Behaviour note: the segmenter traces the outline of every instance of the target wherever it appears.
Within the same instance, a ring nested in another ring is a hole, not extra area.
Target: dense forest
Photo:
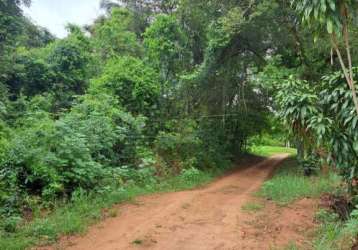
[[[135,0],[101,1],[101,7],[105,12],[91,24],[84,27],[68,24],[68,37],[59,39],[24,16],[22,9],[32,4],[30,0],[0,0],[0,213],[4,221],[4,232],[11,233],[18,222],[38,209],[49,211],[82,195],[100,195],[132,185],[151,185],[170,177],[181,175],[190,178],[200,172],[228,169],[232,161],[258,144],[297,147],[300,165],[306,174],[321,168],[337,172],[342,178],[352,207],[358,203],[358,105],[357,97],[358,63],[358,3],[353,0],[288,1],[284,0]]]

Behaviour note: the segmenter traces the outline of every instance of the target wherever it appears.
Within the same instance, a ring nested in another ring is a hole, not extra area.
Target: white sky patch
[[[34,23],[38,25],[46,28],[52,33],[58,37],[61,38],[65,37],[67,34],[65,27],[68,23],[76,24],[82,26],[86,24],[91,24],[103,11],[99,9],[100,0],[33,0],[30,8],[23,7],[25,15],[29,17]]]

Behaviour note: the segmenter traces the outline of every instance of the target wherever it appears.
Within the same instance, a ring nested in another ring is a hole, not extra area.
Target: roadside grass
[[[263,209],[264,207],[264,205],[259,203],[251,202],[249,202],[245,204],[241,207],[241,211],[242,210],[246,212],[257,212]]]
[[[296,244],[295,242],[292,242],[290,243],[286,246],[285,246],[283,250],[299,250],[299,248]]]
[[[316,216],[316,220],[320,223],[320,225],[316,233],[316,237],[313,243],[313,249],[318,250],[349,250],[353,249],[354,244],[357,244],[358,230],[358,210],[354,213],[352,215],[347,222],[342,222],[335,213],[321,209],[317,212]]]
[[[302,169],[298,165],[297,159],[289,158],[282,163],[281,167],[276,170],[272,178],[264,183],[258,193],[258,195],[271,200],[281,205],[286,205],[298,199],[305,198],[315,198],[324,193],[329,193],[335,191],[339,185],[341,180],[336,174],[331,174],[326,176],[319,174],[315,176],[308,177],[303,175]]]
[[[272,247],[271,246],[270,250],[299,250],[299,248],[296,244],[295,242],[291,242],[289,243],[285,246],[280,248]]]
[[[284,147],[274,146],[258,146],[254,145],[250,147],[250,153],[254,154],[255,155],[263,157],[269,157],[275,155],[275,154],[286,153],[292,156],[296,155],[297,151],[295,150],[297,149]]]
[[[195,169],[188,169],[178,176],[172,177],[158,181],[158,182],[140,186],[132,185],[120,188],[115,188],[99,193],[82,194],[78,195],[70,202],[59,204],[56,207],[51,213],[43,216],[38,215],[29,222],[13,223],[11,233],[4,230],[6,222],[1,222],[2,230],[0,230],[0,249],[9,250],[20,250],[27,249],[33,246],[38,246],[47,245],[56,242],[60,236],[72,235],[85,232],[89,226],[106,217],[115,217],[117,214],[115,209],[110,209],[113,205],[132,200],[138,196],[153,193],[185,190],[204,185],[213,180],[214,178],[223,174],[226,170],[202,171]],[[107,213],[103,212],[107,210]]]
[[[279,205],[286,205],[302,198],[317,198],[326,193],[336,193],[342,181],[340,177],[334,173],[327,175],[318,174],[317,176],[306,177],[298,165],[297,160],[293,158],[289,158],[282,163],[281,167],[276,170],[272,178],[264,183],[258,193],[259,196],[272,200]],[[317,213],[315,219],[319,224],[312,243],[312,249],[319,250],[351,250],[354,245],[358,243],[358,207],[351,215],[348,221],[344,222],[339,219],[339,216],[330,211],[321,209]],[[284,249],[298,249],[293,245]]]

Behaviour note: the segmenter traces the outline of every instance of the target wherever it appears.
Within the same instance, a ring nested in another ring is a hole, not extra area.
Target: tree
[[[165,119],[170,113],[172,101],[175,97],[175,90],[179,84],[179,76],[185,69],[189,69],[191,61],[191,56],[187,46],[188,42],[188,38],[181,28],[174,15],[159,14],[151,25],[144,34],[144,46],[146,50],[147,61],[160,73],[161,80],[160,95],[161,125],[162,126]]]
[[[92,56],[91,53],[90,41],[80,29],[79,27],[71,25],[67,27],[70,31],[70,35],[66,38],[49,45],[45,52],[45,57],[50,69],[52,72],[49,82],[51,86],[50,92],[55,96],[54,110],[58,111],[64,108],[69,108],[74,100],[75,95],[83,95],[88,85],[88,77],[90,74],[90,65]]]
[[[349,26],[353,18],[356,18],[358,5],[357,1],[351,0],[333,0],[311,1],[292,0],[292,4],[295,6],[299,13],[301,13],[303,22],[307,22],[307,23],[316,27],[318,32],[324,29],[328,32],[331,40],[332,46],[336,52],[339,59],[340,64],[349,87],[351,91],[357,114],[358,116],[358,101],[355,83],[353,76],[352,58],[351,53],[349,37]],[[346,51],[347,62],[344,61],[343,56],[340,50],[338,38],[343,37],[344,44]]]
[[[152,24],[146,31],[144,34],[144,43],[149,61],[161,72],[161,76],[164,81],[173,80],[177,75],[179,73],[187,67],[190,62],[190,57],[187,48],[188,39],[185,33],[183,32],[174,16],[166,15],[159,15]]]
[[[3,46],[9,43],[11,43],[12,39],[18,35],[22,32],[22,22],[23,18],[22,11],[19,5],[23,4],[30,5],[31,1],[27,0],[21,1],[23,0],[2,0],[0,3],[0,52],[2,52]]]
[[[136,115],[144,115],[151,118],[157,114],[160,80],[155,70],[149,66],[144,64],[141,60],[131,57],[117,57],[108,61],[108,62],[104,68],[102,75],[92,83],[90,92],[91,91],[95,93],[107,92],[117,97],[120,104],[123,107],[128,111]]]
[[[30,55],[29,48],[44,47],[55,39],[47,30],[37,26],[24,16],[20,5],[30,6],[31,1],[27,0],[22,1],[18,0],[2,0],[0,3],[0,84],[4,84],[9,92],[10,99],[16,99],[22,89],[26,88],[25,95],[37,93],[37,90],[47,86],[47,82],[43,82],[44,70],[46,67],[42,61],[35,58]]]
[[[102,0],[100,4],[101,8],[105,9],[107,13],[111,13],[114,8],[123,7],[130,11],[133,15],[133,29],[132,31],[136,33],[140,40],[143,32],[144,33],[147,27],[149,27],[155,15],[160,14],[170,14],[174,12],[179,4],[179,0],[117,0],[113,1],[109,0]]]
[[[102,60],[107,60],[116,56],[141,56],[141,48],[136,35],[132,29],[134,19],[133,15],[129,10],[122,8],[113,8],[109,17],[101,20],[92,27],[92,34],[94,46],[96,51],[99,55]]]
[[[291,77],[291,79],[286,80],[284,83],[279,85],[276,97],[276,101],[279,109],[279,116],[290,129],[297,142],[298,156],[302,160],[312,153],[312,146],[314,139],[309,127],[311,119],[318,114],[317,103],[318,97],[314,90],[307,81],[298,80]]]

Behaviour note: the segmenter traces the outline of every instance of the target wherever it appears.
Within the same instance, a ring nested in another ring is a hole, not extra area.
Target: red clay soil
[[[276,166],[285,159],[288,155],[278,155],[252,166],[241,169],[225,177],[221,178],[204,188],[195,190],[139,197],[134,204],[126,204],[115,207],[118,211],[118,216],[114,218],[109,218],[90,229],[85,236],[74,236],[63,238],[57,245],[40,249],[96,250],[152,249],[165,250],[212,250],[271,249],[286,246],[291,242],[295,242],[300,246],[306,246],[305,241],[308,231],[314,227],[313,214],[315,202],[307,199],[283,208],[278,207],[271,202],[259,200],[253,195],[267,178],[271,175]],[[242,206],[253,201],[264,202],[265,208],[254,213],[242,210]]]

